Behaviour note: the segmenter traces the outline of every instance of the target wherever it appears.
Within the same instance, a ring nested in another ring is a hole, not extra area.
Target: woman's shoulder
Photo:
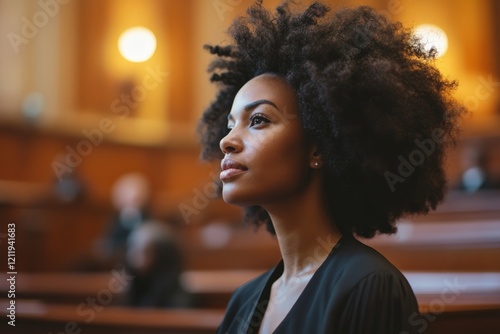
[[[372,248],[353,238],[343,238],[337,252],[329,257],[321,278],[321,290],[329,292],[330,299],[328,303],[334,308],[330,312],[341,333],[398,333],[402,332],[414,333],[419,320],[418,304],[412,289],[403,274],[382,255]],[[393,313],[398,309],[398,317]]]
[[[353,288],[362,282],[364,283],[383,280],[397,283],[402,285],[411,291],[411,287],[406,279],[399,269],[397,268],[380,253],[356,239],[352,237],[343,237],[335,253],[330,256],[325,264],[324,275],[332,283],[344,285],[346,289]]]
[[[336,257],[339,263],[336,265],[341,265],[347,269],[353,269],[360,270],[367,273],[382,270],[390,272],[400,273],[400,271],[388,260],[376,250],[353,237],[344,237],[340,240],[342,244],[338,247],[338,253]]]

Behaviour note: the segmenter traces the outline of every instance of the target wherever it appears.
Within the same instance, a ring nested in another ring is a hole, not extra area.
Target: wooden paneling
[[[178,206],[179,202],[184,201],[192,206],[193,189],[202,189],[211,180],[209,174],[212,167],[207,164],[200,164],[197,148],[142,147],[122,145],[106,142],[94,147],[91,154],[83,158],[81,163],[75,169],[74,173],[82,181],[84,188],[84,197],[75,203],[64,203],[57,197],[55,190],[58,180],[52,166],[53,161],[59,156],[67,156],[66,145],[75,148],[81,139],[68,136],[41,133],[30,128],[20,129],[0,128],[0,151],[8,154],[9,158],[3,159],[0,165],[0,180],[8,182],[0,182],[0,214],[2,225],[8,221],[18,223],[18,240],[29,242],[21,246],[18,254],[22,259],[19,263],[21,270],[64,270],[77,258],[86,252],[91,252],[94,243],[108,227],[114,209],[111,203],[111,189],[115,181],[125,173],[143,173],[150,183],[152,196],[151,203],[153,218],[162,219],[181,215]],[[198,221],[206,216],[199,214],[193,221]],[[4,268],[6,262],[2,261],[0,267]],[[207,205],[206,212],[211,211]]]
[[[144,69],[148,66],[169,74],[156,89],[147,92],[147,96],[137,109],[131,108],[131,117],[142,117],[155,118],[162,122],[174,122],[189,123],[197,113],[193,110],[192,97],[196,94],[191,83],[193,57],[191,47],[191,40],[194,34],[192,22],[192,1],[174,1],[146,0],[141,2],[108,0],[104,1],[78,1],[78,35],[80,54],[76,62],[78,71],[77,109],[105,114],[112,114],[112,102],[124,94],[129,94],[133,86],[142,84],[143,78],[148,72]],[[118,54],[117,45],[118,38],[124,30],[134,26],[147,26],[157,37],[157,50],[151,59],[144,63],[132,63],[125,60]]]

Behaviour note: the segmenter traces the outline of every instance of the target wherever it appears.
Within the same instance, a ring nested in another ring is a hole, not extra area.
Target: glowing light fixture
[[[437,49],[436,58],[438,58],[445,54],[447,50],[448,46],[448,39],[446,34],[444,30],[437,26],[429,24],[418,25],[414,30],[414,35],[419,38],[424,47],[425,51],[430,51],[433,46]]]
[[[133,27],[124,31],[119,38],[118,43],[118,47],[121,55],[130,62],[144,62],[151,58],[156,49],[156,39],[154,34],[148,29],[144,27]]]

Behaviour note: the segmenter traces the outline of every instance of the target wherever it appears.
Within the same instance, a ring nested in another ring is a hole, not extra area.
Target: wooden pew
[[[428,215],[401,221],[399,235],[393,241],[378,237],[367,242],[377,248],[402,270],[496,271],[500,269],[497,259],[500,255],[500,206],[500,191],[484,191],[473,194],[454,192],[448,195],[445,202]],[[0,180],[0,216],[17,224],[17,239],[19,243],[29,244],[31,247],[21,247],[17,253],[19,271],[65,271],[90,252],[94,241],[103,235],[112,213],[112,208],[109,203],[86,201],[69,204],[58,203],[48,192],[52,190],[45,184],[30,184]],[[179,241],[185,254],[185,267],[189,270],[208,270],[245,269],[262,270],[274,265],[281,259],[277,243],[262,227],[255,234],[253,227],[243,228],[239,222],[230,226],[230,238],[223,248],[209,247],[203,240],[204,223],[181,225]],[[219,221],[228,221],[229,215],[226,208],[211,217],[220,217]],[[410,224],[415,235],[405,235]],[[452,237],[463,229],[463,234],[453,241]],[[0,263],[0,269],[6,272],[6,263]],[[69,238],[68,235],[78,235],[78,238]],[[205,216],[207,208],[198,218]],[[437,244],[443,239],[447,244]]]
[[[500,308],[489,309],[487,308],[482,309],[478,308],[473,310],[468,309],[460,310],[446,311],[433,318],[434,314],[423,314],[425,320],[426,316],[436,320],[434,320],[423,323],[419,329],[422,328],[422,333],[431,334],[442,334],[446,333],[461,334],[498,334],[498,330],[500,327]]]
[[[442,215],[440,220],[432,220],[428,217],[424,220],[404,220],[398,223],[399,230],[396,235],[379,235],[372,239],[359,239],[380,252],[401,270],[440,271],[500,271],[500,212],[497,218],[479,219],[470,218],[461,220],[447,219]],[[213,270],[244,269],[261,270],[272,267],[280,260],[280,255],[277,242],[267,235],[265,230],[261,229],[257,234],[247,230],[239,231],[232,233],[230,241],[222,248],[211,248],[203,245],[201,239],[194,236],[184,242],[184,254],[189,268],[198,268],[195,270]]]
[[[26,300],[16,301],[15,330],[22,334],[49,333],[53,334],[70,333],[114,334],[112,333],[129,334],[137,333],[146,334],[197,334],[214,333],[223,316],[223,310],[170,310],[136,309],[108,306],[95,313],[93,317],[83,317],[75,306],[69,305],[46,304],[40,301]],[[430,334],[444,333],[465,334],[475,333],[496,334],[500,325],[500,306],[497,299],[496,304],[486,303],[477,303],[472,306],[463,305],[447,306],[443,309],[423,312],[423,316],[417,325],[418,329]],[[0,312],[5,320],[0,323],[0,329],[2,333],[12,332],[13,328],[8,325],[7,309],[8,305],[8,300],[0,300]],[[421,308],[427,306],[421,304]]]
[[[472,194],[452,191],[438,208],[427,215],[407,218],[398,221],[399,233],[392,236],[378,236],[368,240],[360,239],[376,249],[402,270],[439,271],[500,271],[500,191],[485,191]],[[261,227],[256,233],[251,229],[233,228],[227,244],[220,248],[211,248],[204,244],[202,235],[204,226],[188,226],[185,231],[186,237],[183,244],[187,267],[191,270],[262,269],[271,267],[279,261],[280,257],[277,242]]]
[[[481,273],[459,272],[404,272],[425,312],[425,304],[432,302],[439,306],[444,303],[448,308],[476,305],[478,303],[495,305],[500,304],[500,272],[485,272]],[[76,305],[85,302],[88,297],[94,297],[102,291],[107,290],[113,277],[112,273],[85,274],[49,273],[44,274],[18,274],[16,278],[16,299],[40,299],[47,303],[59,304],[63,303]],[[225,308],[231,294],[238,287],[260,274],[260,271],[189,271],[183,274],[183,281],[187,288],[200,299],[200,307],[209,308]],[[5,274],[0,276],[0,291],[5,297],[8,287]]]
[[[222,244],[215,247],[209,244],[212,242],[213,236],[206,237],[206,233],[211,227],[210,225],[202,226],[187,226],[182,233],[182,244],[181,244],[187,270],[263,270],[274,266],[280,261],[281,256],[276,238],[270,235],[264,227],[255,230],[253,227],[233,226],[226,225],[226,230],[221,232],[227,234],[226,239]]]
[[[78,304],[85,300],[88,296],[92,296],[102,289],[107,287],[112,277],[111,272],[95,273],[85,273],[81,274],[71,273],[21,273],[16,274],[16,297],[23,299],[38,299],[53,303],[57,303]],[[1,273],[0,278],[0,291],[5,294],[8,289],[7,275]]]
[[[439,221],[400,221],[397,235],[381,235],[374,238],[362,241],[379,251],[400,270],[437,271],[500,271],[500,218],[496,219],[473,219],[458,221],[449,221],[445,220]]]
[[[0,300],[0,307],[3,319],[0,323],[0,332],[5,333],[15,333],[32,334],[47,333],[60,334],[65,333],[77,334],[81,333],[104,334],[139,334],[213,334],[222,320],[223,310],[171,310],[137,309],[108,306],[94,312],[85,314],[74,305],[66,305],[48,304],[34,300],[20,300],[16,301],[15,327],[11,327],[8,323],[9,319],[7,315],[8,300]]]
[[[57,334],[64,332],[67,322],[71,333],[79,329],[93,333],[213,333],[221,318],[228,299],[233,290],[260,273],[249,271],[209,271],[207,272],[185,272],[184,280],[193,293],[205,297],[208,302],[215,296],[219,299],[213,304],[206,302],[206,307],[213,307],[217,309],[193,310],[143,310],[97,304],[97,308],[102,307],[102,311],[94,312],[95,318],[88,322],[92,314],[91,309],[86,302],[88,297],[94,297],[109,285],[111,274],[86,274],[81,276],[73,274],[19,274],[16,295],[16,330],[26,334],[43,332]],[[405,275],[415,291],[420,309],[424,317],[418,325],[429,333],[494,333],[500,327],[500,272],[493,273],[405,272]],[[62,305],[50,297],[51,293],[60,297],[74,292],[70,304]],[[20,297],[44,297],[49,299],[33,303],[24,299]],[[7,312],[7,299],[0,303],[1,312]],[[8,329],[5,320],[0,328]],[[6,277],[0,277],[2,283]],[[81,304],[88,307],[82,309]]]
[[[63,304],[78,304],[83,302],[89,297],[94,296],[102,290],[111,290],[109,287],[114,275],[110,272],[102,273],[19,273],[16,277],[16,297],[20,299],[38,299],[48,303]],[[236,288],[260,274],[263,271],[228,270],[230,271],[187,271],[182,276],[185,286],[195,295],[200,307],[211,308],[225,308],[231,294]],[[6,274],[0,274],[0,292],[5,296],[9,288]],[[113,304],[121,298],[120,293],[113,294]]]

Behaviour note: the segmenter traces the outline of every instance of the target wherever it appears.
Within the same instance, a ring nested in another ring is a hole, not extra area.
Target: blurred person
[[[462,151],[461,160],[464,170],[461,176],[460,181],[457,187],[460,190],[464,190],[468,192],[475,192],[481,190],[500,189],[500,180],[498,180],[494,172],[494,169],[491,150],[486,146],[467,145]]]
[[[85,189],[85,185],[82,179],[79,174],[77,169],[70,170],[65,170],[65,172],[58,175],[56,179],[54,179],[54,191],[56,198],[65,203],[72,203],[81,200],[85,199],[86,193]],[[62,154],[60,154],[55,157],[53,161],[53,165],[64,166],[65,162],[66,156]]]
[[[106,232],[95,241],[89,254],[85,254],[72,266],[72,270],[81,271],[103,271],[124,265],[126,261],[127,240],[132,232],[143,224],[146,220],[150,218],[149,211],[150,187],[149,183],[145,176],[139,173],[129,173],[121,176],[114,182],[111,192],[111,196],[113,207],[113,212]]]
[[[148,181],[145,176],[139,173],[129,173],[118,178],[114,184],[112,190],[112,200],[115,210],[114,216],[112,218],[111,225],[104,241],[103,239],[105,253],[111,262],[123,263],[126,249],[126,245],[129,235],[145,221],[149,218],[148,203],[150,195],[150,186]]]
[[[426,52],[410,31],[398,23],[392,23],[369,7],[341,10],[330,15],[328,7],[315,1],[302,12],[292,12],[293,1],[286,1],[272,14],[263,7],[261,0],[247,10],[247,16],[236,19],[228,30],[232,39],[228,45],[206,46],[216,59],[210,65],[211,81],[217,83],[219,92],[200,120],[202,158],[221,161],[222,198],[227,202],[245,208],[247,221],[267,227],[276,236],[283,260],[274,268],[237,289],[231,298],[218,333],[342,333],[391,334],[424,332],[426,321],[419,314],[418,305],[411,287],[401,272],[379,253],[357,240],[355,236],[370,238],[379,233],[396,233],[396,221],[403,216],[428,213],[443,199],[446,180],[443,164],[446,148],[455,142],[458,134],[458,121],[465,109],[450,96],[457,83],[445,79],[433,65],[435,50]],[[433,153],[426,156],[410,174],[398,175],[401,155],[413,159],[417,140],[427,143],[433,137]],[[392,172],[392,179],[387,179],[388,171]]]
[[[128,306],[161,308],[176,307],[189,307],[193,305],[193,298],[184,288],[180,279],[182,271],[182,259],[181,252],[173,237],[172,232],[163,223],[147,221],[131,233],[127,243],[126,266],[130,275],[134,276],[127,292],[126,301]]]

